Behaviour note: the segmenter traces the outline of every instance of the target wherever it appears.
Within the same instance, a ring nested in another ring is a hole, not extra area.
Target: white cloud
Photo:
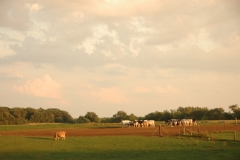
[[[28,4],[27,2],[26,7],[32,12],[36,11],[35,12],[40,10],[44,7],[40,5],[36,3],[37,4]]]
[[[61,84],[52,79],[49,75],[45,75],[41,78],[37,78],[33,80],[27,80],[26,84],[22,86],[18,86],[14,85],[14,89],[20,93],[25,93],[33,96],[40,97],[44,97],[49,98],[58,99],[62,98],[61,91]]]

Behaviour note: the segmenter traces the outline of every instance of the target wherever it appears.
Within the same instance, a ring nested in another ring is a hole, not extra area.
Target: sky
[[[138,116],[144,116],[152,112],[176,109],[180,107],[206,107],[210,109],[221,108],[228,112],[231,105],[240,104],[240,0],[234,0],[107,0],[17,0],[0,0],[0,106],[12,107],[50,108],[58,108],[67,112],[75,118],[83,116],[88,112],[94,112],[100,117],[111,117],[119,111],[124,111],[128,114],[132,113]]]

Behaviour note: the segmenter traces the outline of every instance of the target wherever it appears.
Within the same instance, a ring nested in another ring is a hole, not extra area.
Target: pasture
[[[179,127],[174,127],[164,126],[166,132],[163,133],[163,137],[158,137],[158,127],[144,128],[120,128],[120,124],[93,124],[89,125],[69,124],[42,124],[32,125],[10,126],[0,126],[0,159],[25,159],[56,159],[60,160],[83,159],[114,159],[118,160],[125,159],[161,159],[165,160],[184,159],[207,160],[218,159],[232,159],[230,160],[239,159],[240,147],[240,131],[239,126],[229,123],[225,124],[219,123],[210,124],[200,123],[201,135],[191,135],[187,133],[185,135],[179,134]],[[65,141],[63,140],[55,141],[53,138],[54,131],[64,130],[67,132]],[[233,140],[233,130],[237,130],[237,136],[236,141]],[[190,130],[194,131],[198,129],[193,127]],[[219,127],[218,131],[214,130]]]

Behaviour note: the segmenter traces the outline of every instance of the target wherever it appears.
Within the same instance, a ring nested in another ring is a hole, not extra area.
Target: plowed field
[[[155,126],[157,127],[139,128],[128,127],[124,128],[100,128],[88,129],[90,128],[84,129],[63,129],[67,132],[67,136],[106,136],[123,135],[127,135],[148,136],[158,136],[159,134],[159,126]],[[186,128],[185,133],[188,134],[190,130],[197,133],[198,131],[203,132],[207,132],[205,131],[212,132],[230,132],[235,131],[240,132],[240,125],[229,124],[223,125],[225,124],[213,124],[215,125],[210,125],[188,126]],[[0,134],[2,136],[12,135],[21,136],[53,136],[55,132],[59,130],[53,130],[49,129],[45,130],[38,129],[36,130],[29,130],[7,131],[1,131]],[[181,134],[183,133],[183,127],[178,127],[162,126],[162,135],[165,136],[169,136]]]

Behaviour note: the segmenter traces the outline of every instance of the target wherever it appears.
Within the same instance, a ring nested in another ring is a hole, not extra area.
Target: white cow
[[[134,127],[138,127],[139,125],[138,120],[134,120],[133,125]]]
[[[173,126],[177,126],[178,124],[178,119],[172,119],[168,120],[168,125],[172,127]]]
[[[155,120],[148,120],[148,126],[151,127],[155,127]]]
[[[66,132],[64,131],[59,131],[55,133],[54,138],[55,140],[59,140],[59,138],[62,138],[60,139],[65,140],[66,136]]]
[[[193,122],[193,120],[191,119],[182,119],[181,121],[184,127],[185,126],[192,126]]]
[[[126,124],[129,128],[130,126],[131,121],[129,120],[122,120],[121,125],[122,123],[122,129]]]
[[[142,127],[148,127],[148,120],[143,120],[142,125]]]

